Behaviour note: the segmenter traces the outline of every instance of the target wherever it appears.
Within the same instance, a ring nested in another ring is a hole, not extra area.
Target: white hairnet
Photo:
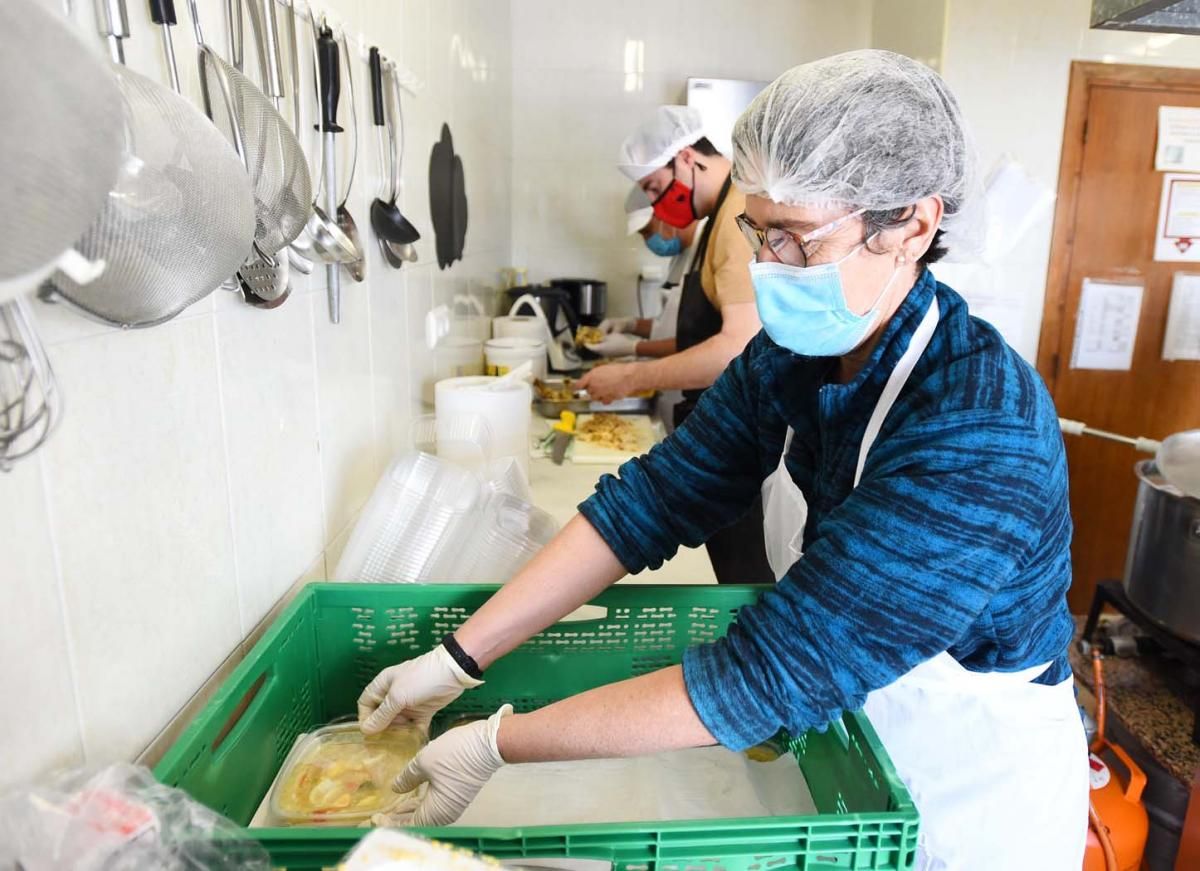
[[[940,195],[945,203],[943,226],[948,232],[947,246],[954,247],[954,238],[974,222],[977,185],[975,151],[956,101],[945,82],[930,68],[905,56],[881,49],[846,52],[790,69],[760,93],[738,119],[732,137],[734,156],[733,179],[745,193],[761,195],[781,204],[861,208],[876,211],[905,207],[929,195]]]
[[[705,135],[702,118],[698,110],[688,106],[668,105],[659,107],[652,118],[641,124],[625,139],[620,148],[617,164],[619,169],[634,182],[639,182],[651,173],[664,166],[683,148],[691,145]]]
[[[649,224],[653,216],[652,204],[649,198],[639,185],[634,184],[628,195],[624,205],[627,222],[627,234],[637,233]]]

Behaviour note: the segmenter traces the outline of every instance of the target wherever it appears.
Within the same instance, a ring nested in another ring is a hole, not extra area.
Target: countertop
[[[568,459],[559,467],[548,458],[533,458],[530,463],[530,482],[535,504],[552,515],[560,524],[565,525],[577,512],[577,506],[593,492],[596,483],[602,474],[615,474],[618,465],[574,464]],[[644,571],[637,575],[628,576],[623,583],[664,584],[715,583],[715,576],[704,548],[692,549],[681,547],[674,558],[655,571]],[[542,418],[535,416],[531,427],[531,434],[536,438],[547,431],[548,423]]]
[[[1192,742],[1194,714],[1187,701],[1195,692],[1180,681],[1168,660],[1155,654],[1128,658],[1105,656],[1103,666],[1109,718],[1115,717],[1138,739],[1157,762],[1183,784],[1190,786],[1194,773],[1200,765],[1200,747]],[[1092,662],[1072,644],[1069,652],[1070,662],[1077,681],[1094,692]],[[1085,618],[1076,617],[1077,639]]]

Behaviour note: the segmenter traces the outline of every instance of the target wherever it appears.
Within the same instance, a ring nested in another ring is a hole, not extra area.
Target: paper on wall
[[[982,259],[988,263],[998,263],[1012,252],[1031,227],[1049,214],[1055,199],[1055,193],[1049,186],[1034,178],[1023,165],[1006,155],[1000,159],[990,172],[986,183],[985,200],[986,227]]]
[[[1155,261],[1200,261],[1200,175],[1175,173],[1164,174],[1156,231],[1154,257]]]
[[[1177,171],[1200,172],[1200,109],[1189,107],[1159,106],[1158,135],[1154,169],[1160,171]]]
[[[1200,275],[1177,272],[1174,276],[1168,312],[1162,359],[1169,361],[1178,360],[1200,360]]]
[[[1084,278],[1080,298],[1071,361],[1071,369],[1127,370],[1131,369],[1143,294],[1143,285],[1106,282]]]

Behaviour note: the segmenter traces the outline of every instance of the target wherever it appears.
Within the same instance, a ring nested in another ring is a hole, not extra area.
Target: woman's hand
[[[484,683],[467,675],[440,643],[436,648],[416,658],[385,669],[378,674],[363,691],[358,700],[358,718],[362,731],[367,735],[378,733],[397,720],[416,725],[428,734],[432,716],[459,697],[465,689],[476,687]]]
[[[392,788],[399,793],[411,792],[423,783],[429,783],[429,789],[414,813],[411,824],[415,826],[446,826],[458,819],[494,773],[505,764],[498,748],[497,737],[502,718],[512,714],[513,706],[506,704],[488,719],[450,729],[422,750],[395,780]]]

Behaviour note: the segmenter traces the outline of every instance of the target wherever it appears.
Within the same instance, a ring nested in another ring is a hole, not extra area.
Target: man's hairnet
[[[634,182],[639,182],[651,173],[664,166],[682,149],[693,144],[705,135],[703,121],[698,110],[688,106],[668,105],[658,107],[653,117],[642,123],[625,139],[620,148],[617,164],[619,169]]]
[[[974,149],[956,101],[945,82],[930,68],[903,55],[881,50],[859,50],[845,53],[791,68],[760,93],[738,119],[732,137],[734,157],[733,179],[745,193],[760,195],[785,205],[829,206],[886,210],[907,206],[929,195],[940,194],[945,204],[943,227],[956,236],[978,211],[973,208],[977,185]]]

